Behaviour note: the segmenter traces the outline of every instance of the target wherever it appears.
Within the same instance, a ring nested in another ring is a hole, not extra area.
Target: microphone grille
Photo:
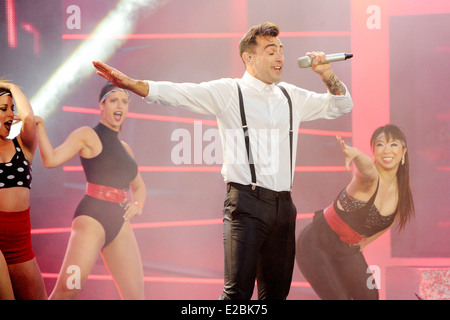
[[[311,66],[312,59],[308,56],[304,56],[299,58],[298,58],[297,62],[299,67],[302,68],[307,68]]]

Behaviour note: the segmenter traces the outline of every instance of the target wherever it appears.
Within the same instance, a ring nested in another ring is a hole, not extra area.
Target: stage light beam
[[[140,9],[153,12],[169,0],[121,0],[97,26],[93,32],[93,37],[84,40],[76,50],[71,55],[56,71],[30,100],[31,104],[36,115],[46,118],[58,107],[65,96],[78,84],[95,70],[91,63],[95,60],[104,61],[109,59],[115,52],[119,48],[128,40],[117,36],[119,34],[125,34],[132,33],[138,20],[137,15]],[[21,126],[17,125],[13,127],[10,137],[13,137],[19,134]]]

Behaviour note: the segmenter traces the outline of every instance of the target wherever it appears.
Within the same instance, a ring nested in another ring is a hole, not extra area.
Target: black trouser
[[[224,240],[225,262],[225,284],[221,299],[249,300],[252,296],[255,282],[257,278],[259,299],[286,299],[290,289],[295,258],[295,234],[296,208],[292,201],[290,192],[276,192],[261,188],[253,190],[248,186],[231,183],[227,187],[227,192],[224,204]]]
[[[328,300],[346,300],[350,299],[361,300],[374,300],[378,299],[378,289],[367,286],[368,278],[373,275],[368,272],[368,266],[363,255],[360,251],[359,246],[350,246],[340,240],[338,235],[329,227],[323,215],[323,211],[318,211],[315,216],[312,223],[306,226],[297,240],[297,263],[301,271],[304,276],[321,299]]]

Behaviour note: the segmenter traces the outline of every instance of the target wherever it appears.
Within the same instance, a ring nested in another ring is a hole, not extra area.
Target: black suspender
[[[242,124],[242,128],[244,132],[244,137],[245,141],[248,160],[250,168],[252,183],[252,189],[254,190],[256,187],[256,181],[255,166],[254,166],[252,154],[250,148],[250,140],[247,123],[246,124],[246,119],[243,101],[242,93],[239,84],[237,84],[238,88],[239,100],[241,119]]]
[[[253,191],[256,187],[256,179],[255,168],[252,155],[250,148],[250,139],[246,119],[243,100],[242,93],[239,84],[237,84],[238,90],[240,111],[242,126],[244,133],[246,148],[249,164],[251,175],[252,182],[251,182]],[[293,126],[292,107],[292,103],[289,95],[284,87],[278,85],[278,86],[286,97],[288,101],[289,107],[289,111],[290,127],[289,131],[290,145],[290,185],[292,190],[292,164],[293,142]]]
[[[293,154],[292,156],[293,150],[293,124],[292,107],[292,103],[290,97],[285,88],[279,85],[278,86],[282,91],[286,97],[288,101],[289,107],[289,111],[290,127],[289,131],[290,147],[290,187],[292,190],[292,160]]]

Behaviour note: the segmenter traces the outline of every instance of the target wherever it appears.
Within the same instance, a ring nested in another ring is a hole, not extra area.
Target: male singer
[[[251,299],[256,278],[258,281],[258,299],[286,299],[290,289],[295,255],[295,231],[296,209],[291,197],[291,191],[297,146],[297,134],[300,122],[322,118],[333,119],[351,111],[353,105],[351,97],[344,84],[339,81],[329,63],[323,63],[326,57],[323,52],[307,53],[313,60],[311,69],[320,75],[329,92],[320,94],[302,89],[288,83],[280,82],[284,64],[283,47],[279,37],[279,27],[269,22],[252,27],[240,41],[240,54],[245,66],[245,73],[241,79],[222,79],[196,84],[136,80],[101,62],[93,62],[98,74],[120,87],[126,88],[143,97],[146,102],[181,107],[195,112],[216,115],[222,140],[223,158],[222,174],[227,185],[227,189],[223,212],[225,268],[225,284],[221,299]],[[226,139],[232,135],[234,143]]]

